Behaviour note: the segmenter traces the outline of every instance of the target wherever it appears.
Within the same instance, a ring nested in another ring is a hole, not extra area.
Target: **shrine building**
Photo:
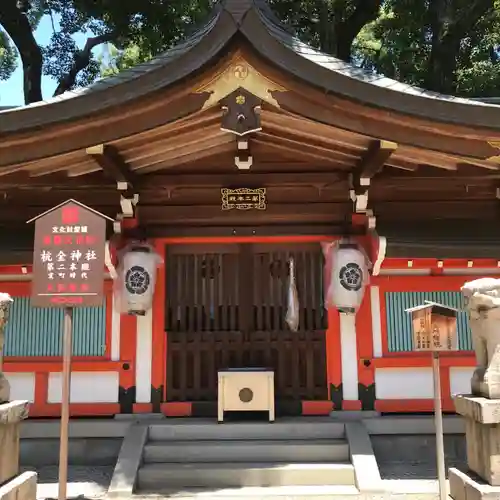
[[[430,354],[413,350],[411,317],[405,311],[428,300],[458,309],[458,351],[441,353],[441,381],[444,411],[453,411],[452,394],[467,392],[475,361],[466,314],[462,310],[460,287],[473,278],[500,275],[500,105],[437,94],[364,71],[307,46],[277,20],[267,4],[260,0],[228,0],[217,4],[207,22],[183,42],[150,61],[93,84],[35,104],[0,111],[0,291],[14,296],[6,337],[4,369],[11,385],[11,398],[31,400],[30,417],[59,416],[61,396],[62,308],[30,306],[34,237],[31,219],[71,198],[112,219],[107,225],[109,264],[102,272],[111,273],[121,247],[131,239],[147,240],[165,262],[158,268],[152,306],[144,315],[122,314],[117,306],[111,276],[106,274],[105,299],[98,307],[75,308],[71,401],[71,416],[109,416],[122,413],[162,413],[168,416],[216,416],[218,369],[264,367],[274,370],[277,415],[324,415],[334,411],[431,412],[433,390]],[[357,314],[339,313],[338,307],[325,307],[324,245],[342,240],[359,245],[369,262],[369,278]],[[300,320],[295,332],[285,322],[290,259],[295,263]]]

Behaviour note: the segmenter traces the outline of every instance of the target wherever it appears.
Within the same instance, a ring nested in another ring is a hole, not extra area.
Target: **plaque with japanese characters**
[[[413,338],[413,351],[449,351],[457,349],[457,309],[433,302],[425,301],[427,303],[405,310],[411,314]]]
[[[32,294],[32,305],[36,307],[80,307],[99,306],[103,304],[104,260],[107,217],[72,199],[29,221],[35,223]]]
[[[243,210],[266,210],[266,188],[260,188],[255,189],[247,188],[239,188],[235,189],[225,188],[221,188],[222,210],[230,210],[234,209]]]

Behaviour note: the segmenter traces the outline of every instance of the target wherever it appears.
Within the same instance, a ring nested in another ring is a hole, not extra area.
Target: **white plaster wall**
[[[149,310],[146,315],[137,317],[137,334],[136,363],[136,401],[139,403],[151,403],[151,388],[152,366],[152,310]]]
[[[370,286],[370,303],[371,307],[372,327],[373,349],[373,354],[375,358],[382,357],[383,355],[382,332],[381,320],[380,299],[380,291],[378,286]]]
[[[35,373],[4,373],[10,385],[11,391],[11,400],[27,400],[30,402],[34,402],[35,396]]]
[[[356,325],[355,321],[356,317],[353,315],[340,314],[341,354],[343,400],[359,400],[358,389],[358,359],[356,339]]]
[[[377,368],[375,371],[376,399],[424,399],[433,398],[433,376],[431,368]]]
[[[475,368],[473,367],[450,367],[450,381],[451,395],[453,396],[457,394],[470,394],[471,390],[471,386],[470,381]]]
[[[71,403],[114,403],[118,402],[119,375],[118,372],[73,372],[71,378],[71,390],[70,399]],[[48,387],[48,403],[60,403],[62,390],[62,373],[50,373]]]

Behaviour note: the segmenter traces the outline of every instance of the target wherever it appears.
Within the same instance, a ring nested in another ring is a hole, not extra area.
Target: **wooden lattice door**
[[[241,367],[266,367],[275,370],[276,399],[280,400],[327,399],[325,342],[326,316],[322,301],[322,257],[319,244],[301,245],[229,244],[225,245],[173,245],[168,248],[166,265],[167,401],[215,401],[217,396],[217,371],[222,368]],[[291,332],[285,322],[289,260],[294,257],[300,306],[300,323],[298,332]]]

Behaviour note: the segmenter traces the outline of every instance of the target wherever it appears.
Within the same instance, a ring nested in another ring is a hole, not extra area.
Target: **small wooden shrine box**
[[[225,411],[265,411],[269,413],[269,421],[274,421],[275,415],[274,386],[274,372],[270,370],[255,368],[243,368],[237,369],[220,370],[218,373],[218,421],[223,423]]]
[[[426,301],[424,304],[405,310],[411,314],[413,338],[413,351],[449,351],[457,349],[457,309],[434,302]]]

